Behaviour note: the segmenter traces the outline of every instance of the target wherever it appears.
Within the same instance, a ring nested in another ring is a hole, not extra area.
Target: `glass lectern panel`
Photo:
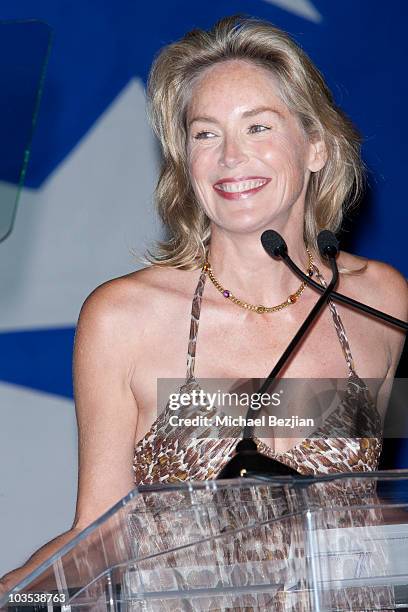
[[[32,135],[37,116],[51,40],[51,28],[45,23],[33,20],[29,21],[0,21],[0,78],[2,86],[0,100],[0,242],[5,239],[12,229],[21,188],[23,184],[30,152]]]
[[[408,604],[408,471],[335,475],[299,479],[288,476],[269,480],[247,479],[141,487],[133,491],[117,505],[63,548],[4,597],[1,604],[10,609],[36,602],[36,608],[70,610],[148,611],[267,610],[325,611],[358,610],[388,610]]]

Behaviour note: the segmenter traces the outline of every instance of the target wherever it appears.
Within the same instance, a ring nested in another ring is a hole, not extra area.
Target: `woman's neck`
[[[220,284],[241,299],[249,302],[270,305],[284,300],[299,287],[301,281],[294,275],[283,261],[269,256],[264,249],[260,239],[262,233],[246,234],[233,234],[214,228],[212,232],[208,258],[214,275]],[[287,244],[289,255],[302,270],[307,271],[308,257],[302,234],[291,232],[281,232]]]

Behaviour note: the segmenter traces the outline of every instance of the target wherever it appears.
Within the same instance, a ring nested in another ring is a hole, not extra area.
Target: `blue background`
[[[408,276],[408,263],[405,255],[407,219],[405,185],[408,158],[407,89],[406,66],[408,47],[406,33],[408,3],[404,0],[342,0],[334,1],[314,0],[313,5],[322,16],[321,21],[312,21],[265,0],[244,1],[190,2],[183,0],[155,2],[138,2],[128,0],[60,1],[51,0],[14,2],[3,0],[0,9],[0,19],[39,19],[49,23],[55,34],[25,186],[37,190],[73,149],[133,77],[139,77],[145,82],[153,58],[161,46],[175,40],[194,27],[209,27],[221,16],[242,13],[263,18],[290,32],[322,71],[338,102],[359,128],[364,138],[363,156],[368,168],[368,188],[359,213],[346,222],[342,240],[343,249],[392,264]],[[0,333],[0,380],[72,398],[71,365],[74,326],[60,329],[26,329]],[[391,455],[395,465],[408,466],[408,448],[394,445]],[[11,125],[4,138],[18,137],[20,124]],[[0,173],[8,166],[4,156],[0,161]],[[0,180],[10,180],[4,170]],[[3,91],[7,91],[7,82],[2,82]]]

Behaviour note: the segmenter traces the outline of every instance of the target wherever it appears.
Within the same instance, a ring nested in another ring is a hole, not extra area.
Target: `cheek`
[[[264,146],[262,151],[260,153],[264,161],[270,165],[279,172],[292,176],[300,171],[303,172],[304,160],[303,151],[304,147],[304,143],[294,139],[282,137],[271,142]]]
[[[204,194],[207,186],[208,178],[208,171],[201,155],[196,152],[192,151],[188,158],[188,166],[191,186],[202,207],[202,202],[206,200]]]
[[[202,149],[194,149],[194,148],[189,151],[188,156],[188,164],[190,175],[194,183],[201,182],[206,179],[207,181],[213,167],[213,163],[211,153]]]
[[[188,168],[191,180],[193,185],[194,185],[198,177],[198,173],[200,168],[199,160],[197,156],[193,150],[189,150],[188,153],[187,162],[188,160]]]

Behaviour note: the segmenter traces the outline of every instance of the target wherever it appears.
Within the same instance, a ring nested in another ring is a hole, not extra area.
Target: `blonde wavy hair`
[[[316,239],[322,228],[336,232],[340,229],[345,212],[358,201],[362,190],[364,173],[360,152],[362,139],[353,124],[337,106],[321,74],[308,57],[288,34],[266,22],[253,18],[237,15],[219,20],[210,31],[195,28],[178,41],[163,48],[152,65],[147,87],[148,115],[154,131],[160,141],[163,155],[161,170],[155,192],[156,203],[160,217],[168,232],[167,239],[156,244],[156,252],[147,251],[146,261],[161,266],[169,266],[187,270],[202,266],[211,235],[210,221],[196,199],[189,177],[186,149],[187,139],[186,120],[187,108],[194,85],[205,69],[223,61],[237,59],[248,61],[271,72],[277,81],[281,98],[293,114],[297,116],[306,134],[311,138],[317,136],[325,142],[329,158],[322,169],[311,174],[306,194],[304,228],[304,241],[318,254]]]

